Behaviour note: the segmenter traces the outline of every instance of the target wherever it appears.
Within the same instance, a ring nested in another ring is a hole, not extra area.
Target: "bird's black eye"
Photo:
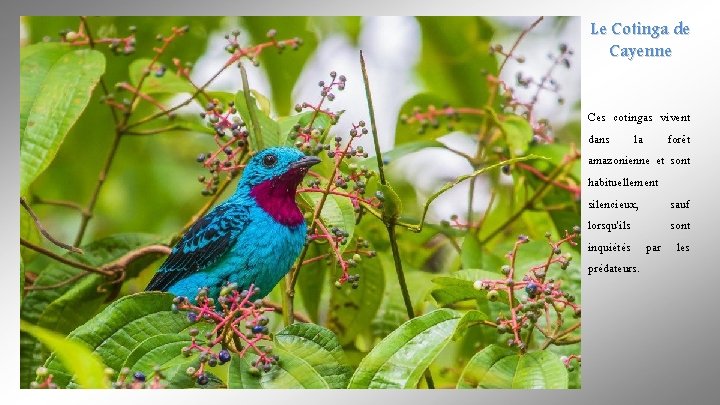
[[[263,164],[264,166],[269,168],[274,166],[277,162],[277,157],[273,154],[268,154],[263,157]]]

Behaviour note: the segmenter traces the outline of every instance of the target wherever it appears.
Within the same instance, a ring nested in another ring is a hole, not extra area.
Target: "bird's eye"
[[[277,162],[277,157],[273,154],[269,154],[263,157],[263,164],[264,166],[269,168],[274,166]]]

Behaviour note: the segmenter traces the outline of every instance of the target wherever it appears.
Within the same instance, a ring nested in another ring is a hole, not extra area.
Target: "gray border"
[[[669,295],[675,291],[672,284],[652,285],[650,274],[638,277],[631,288],[605,279],[583,277],[584,326],[583,331],[583,389],[572,391],[433,391],[262,391],[244,392],[170,391],[157,394],[146,392],[114,392],[110,398],[150,403],[156,394],[180,404],[202,401],[226,400],[307,403],[337,403],[360,404],[376,400],[387,402],[413,401],[419,405],[451,400],[455,403],[499,403],[505,401],[544,404],[600,404],[613,403],[652,404],[718,404],[711,385],[720,381],[720,351],[714,348],[720,338],[717,325],[715,267],[711,261],[712,245],[705,243],[697,246],[708,250],[685,261],[689,276],[699,281],[687,287],[685,300],[672,302]],[[717,66],[715,23],[699,2],[683,1],[683,11],[677,11],[677,5],[665,0],[645,3],[614,0],[599,3],[564,1],[541,2],[525,0],[485,4],[456,0],[437,1],[421,5],[411,0],[390,1],[368,0],[351,4],[311,0],[298,1],[234,2],[212,0],[194,1],[168,1],[28,0],[24,2],[5,1],[0,14],[0,30],[4,57],[0,59],[5,104],[0,110],[6,131],[1,149],[5,185],[11,191],[3,193],[2,210],[9,220],[4,232],[0,232],[3,268],[2,274],[3,298],[12,317],[16,312],[18,296],[16,265],[20,257],[17,247],[18,211],[17,205],[19,142],[16,130],[18,121],[18,16],[23,15],[81,14],[194,15],[222,14],[253,15],[271,14],[384,15],[446,15],[450,14],[511,15],[527,14],[578,15],[583,16],[583,89],[589,81],[610,81],[603,66],[610,63],[605,55],[591,54],[585,45],[590,39],[587,32],[590,20],[657,21],[669,24],[680,19],[691,20],[708,35],[693,37],[694,47],[705,58],[695,66],[700,73],[683,72],[683,80],[689,76],[713,75],[708,67]],[[76,403],[108,400],[107,391],[33,391],[17,389],[18,337],[16,327],[9,327],[2,334],[3,343],[14,353],[1,369],[3,388],[29,402]],[[612,86],[598,94],[584,92],[583,110],[590,102],[610,108],[617,91],[624,91]],[[704,104],[693,103],[693,114],[713,117],[716,100],[709,100]],[[710,85],[717,87],[717,80],[709,77],[708,82],[688,81],[687,86],[696,86],[696,93],[702,98]],[[703,205],[708,230],[718,223],[712,202]],[[718,133],[715,125],[705,128],[709,134]],[[642,69],[639,64],[623,65],[629,69]],[[708,164],[702,167],[716,173],[718,169]],[[656,271],[669,270],[660,264]],[[718,97],[715,90],[709,97]]]

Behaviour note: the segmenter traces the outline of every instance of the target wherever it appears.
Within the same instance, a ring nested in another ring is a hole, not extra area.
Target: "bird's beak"
[[[301,158],[294,162],[290,163],[289,169],[293,169],[300,168],[306,169],[316,164],[320,163],[320,158],[313,156],[305,156]]]

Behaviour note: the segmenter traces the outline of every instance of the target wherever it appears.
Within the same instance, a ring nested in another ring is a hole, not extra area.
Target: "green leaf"
[[[500,122],[500,127],[506,138],[507,145],[511,155],[514,156],[522,155],[527,151],[533,135],[533,130],[528,121],[520,116],[512,115],[506,115]]]
[[[323,259],[302,265],[302,270],[298,274],[296,289],[297,294],[302,303],[306,313],[313,322],[320,323],[320,310],[321,302],[327,302],[327,299],[323,300],[323,293],[327,286],[327,280],[328,268]],[[308,248],[307,258],[312,258],[320,256],[327,253],[325,246],[322,246],[317,243],[312,243]]]
[[[243,360],[234,355],[230,365],[228,380],[228,388],[267,388],[282,389],[295,388],[324,389],[331,388],[315,368],[302,358],[276,345],[273,349],[273,354],[278,355],[280,359],[279,364],[272,367],[269,372],[263,372],[261,376],[254,376],[249,373],[250,366],[257,358],[257,354],[248,352]]]
[[[20,207],[20,238],[24,239],[36,245],[40,245],[42,239],[35,223],[27,211],[22,207]],[[21,257],[23,262],[28,262],[37,255],[37,252],[22,246],[20,248]]]
[[[142,87],[140,91],[145,94],[180,93],[195,93],[195,88],[189,82],[171,71],[166,72],[160,77],[156,76],[155,72],[162,64],[156,62],[149,74],[143,81]],[[146,58],[141,58],[133,61],[129,67],[129,72],[130,84],[137,88],[138,84],[144,75],[145,69],[149,66],[152,59]]]
[[[312,366],[315,370],[326,382],[330,388],[345,388],[353,371],[347,366],[345,356],[338,340],[334,333],[327,329],[315,324],[304,324],[296,323],[285,328],[274,336],[275,343],[283,349],[297,356]]]
[[[347,388],[414,388],[424,372],[454,336],[466,326],[468,322],[484,319],[485,315],[475,311],[462,315],[454,311],[446,309],[439,309],[411,320],[405,323],[375,346],[369,354],[363,359],[353,375]]]
[[[396,143],[397,146],[392,150],[382,153],[383,160],[384,160],[390,164],[394,161],[402,157],[415,152],[429,148],[445,148],[444,144],[436,140],[421,140],[419,141],[409,142],[401,144]],[[378,170],[377,158],[375,156],[371,156],[362,160],[361,164],[373,170]],[[396,186],[398,184],[392,183]]]
[[[296,50],[287,49],[281,53],[272,48],[267,49],[260,54],[260,66],[266,71],[272,90],[272,99],[277,113],[281,115],[287,114],[292,106],[291,95],[294,86],[307,61],[313,53],[317,45],[317,40],[315,34],[307,30],[308,17],[295,16],[289,17],[252,16],[242,18],[243,26],[247,29],[254,44],[258,44],[269,41],[267,34],[270,29],[277,29],[277,40],[283,40],[298,37],[303,40],[303,45]]]
[[[458,302],[468,300],[474,300],[487,301],[487,291],[481,290],[477,290],[473,287],[473,283],[477,280],[501,280],[506,278],[501,274],[483,270],[473,269],[464,269],[450,274],[447,276],[436,277],[432,281],[439,286],[431,292],[432,296],[440,306],[446,306]],[[499,294],[497,302],[508,305],[508,294],[498,289]]]
[[[482,247],[476,235],[472,232],[468,232],[465,236],[461,250],[461,263],[463,269],[467,269],[478,268],[482,266]]]
[[[339,289],[333,287],[330,302],[330,307],[327,320],[327,326],[337,334],[341,344],[346,345],[354,340],[358,334],[368,330],[377,312],[382,300],[386,282],[381,260],[363,258],[356,268],[351,268],[349,271],[360,275],[359,287],[353,290],[348,284]],[[337,277],[336,273],[331,272],[331,278]]]
[[[93,91],[105,69],[105,59],[102,53],[92,50],[70,50],[68,46],[57,44],[36,44],[22,49],[20,61],[20,167],[21,179],[20,194],[25,195],[30,185],[50,164],[67,134],[87,106]]]
[[[490,345],[477,354],[469,361],[458,382],[457,388],[502,388],[525,389],[568,389],[568,375],[567,370],[558,356],[548,350],[532,352],[522,355],[513,350],[496,345]]]
[[[82,388],[107,388],[106,378],[104,372],[105,367],[100,359],[85,345],[80,342],[71,341],[66,339],[62,335],[31,324],[21,319],[20,330],[33,336],[53,351],[64,365],[73,373],[77,376],[77,380]]]
[[[383,221],[387,223],[394,223],[401,214],[402,212],[402,202],[400,198],[394,190],[388,185],[379,184],[378,189],[384,194],[383,209]]]
[[[70,333],[67,338],[72,341],[82,341],[103,359],[104,363],[115,370],[119,370],[132,354],[133,358],[138,357],[138,352],[132,353],[136,348],[149,338],[162,334],[177,334],[191,327],[201,327],[205,325],[189,324],[182,313],[172,313],[171,308],[173,296],[171,294],[155,292],[143,292],[122,298],[112,303],[96,316]],[[56,355],[52,355],[46,362],[46,366],[55,377],[56,383],[62,387],[69,384],[73,372],[66,369],[58,360]]]
[[[259,150],[270,147],[285,145],[286,134],[281,134],[279,124],[259,108],[256,98],[249,94],[250,102],[249,107],[245,95],[243,91],[239,91],[236,95],[235,99],[235,103],[237,110],[250,132],[248,140],[252,150]],[[258,125],[260,126],[261,138],[259,137],[253,124],[253,112],[258,121]]]
[[[166,388],[186,388],[197,387],[195,380],[186,374],[186,369],[191,366],[199,368],[199,361],[196,355],[189,358],[181,355],[181,348],[191,346],[191,339],[189,334],[175,333],[163,333],[147,338],[136,346],[124,361],[123,366],[133,371],[142,371],[147,375],[151,375],[155,367],[159,367],[168,384]]]
[[[497,73],[497,58],[488,52],[493,35],[493,30],[488,21],[481,17],[469,17],[416,17],[422,30],[422,53],[417,65],[417,70],[429,90],[457,107],[478,107],[484,105],[488,99],[489,91],[485,76]]]
[[[233,356],[228,371],[228,388],[233,389],[256,389],[263,388],[259,377],[250,374],[249,370],[251,366],[246,358],[241,358],[237,356]]]
[[[93,316],[108,296],[109,290],[97,291],[106,280],[99,274],[89,274],[75,281],[70,280],[81,275],[85,271],[52,261],[39,275],[34,284],[38,287],[66,283],[66,284],[53,288],[29,291],[21,305],[21,318],[31,323],[63,333],[67,333]],[[121,234],[108,237],[83,246],[84,255],[68,253],[65,257],[93,266],[98,266],[114,261],[130,251],[155,242],[155,236],[141,234]],[[28,335],[21,333],[21,384],[26,387],[34,377],[35,368],[42,364],[47,355],[37,341]],[[159,256],[149,255],[131,263],[127,270],[127,278],[135,277],[138,272]]]
[[[293,140],[288,138],[288,136],[292,131],[293,126],[300,123],[301,127],[306,127],[312,120],[313,124],[312,127],[321,131],[326,134],[332,125],[328,115],[321,113],[316,113],[313,111],[306,111],[301,113],[289,116],[277,118],[277,120],[279,127],[279,133],[282,139],[284,139],[284,144],[289,145],[293,143]]]
[[[337,227],[348,233],[347,241],[352,240],[355,227],[355,213],[353,205],[348,198],[330,194],[327,197],[320,213],[320,218],[328,230],[333,227]],[[322,197],[322,193],[312,192],[305,192],[300,194],[300,198],[309,206],[314,208],[319,204]],[[345,251],[349,244],[339,246],[340,252]]]

